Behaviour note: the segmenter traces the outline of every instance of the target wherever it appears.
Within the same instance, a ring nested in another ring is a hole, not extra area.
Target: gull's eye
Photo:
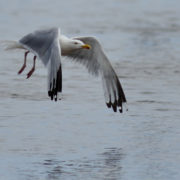
[[[74,42],[74,44],[79,44],[76,42]]]

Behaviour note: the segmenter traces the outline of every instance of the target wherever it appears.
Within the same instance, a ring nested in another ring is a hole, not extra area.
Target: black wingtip
[[[111,108],[111,102],[105,104],[108,106],[106,107]]]
[[[114,103],[113,103],[110,101],[107,103],[106,104],[108,108],[111,108],[112,106],[113,111],[116,112],[117,112],[118,109],[121,114],[123,111],[123,106],[122,101],[120,104],[116,99]]]
[[[113,111],[116,112],[117,112],[117,110],[121,113],[123,113],[123,104],[126,103],[126,98],[124,92],[120,83],[118,79],[118,77],[116,77],[116,81],[117,89],[118,90],[116,94],[116,91],[113,91],[113,94],[110,94],[109,97],[109,102],[106,102],[107,107],[110,108],[112,107]],[[112,97],[113,96],[115,100],[113,100],[115,102],[112,102]]]
[[[119,110],[120,113],[124,113],[123,112],[122,106]]]
[[[117,101],[116,99],[114,103],[112,103],[112,107],[114,112],[117,112]]]
[[[58,96],[58,92],[62,92],[62,70],[60,65],[58,72],[57,73],[56,82],[54,78],[53,83],[50,84],[50,90],[48,92],[48,96],[52,99],[50,100],[54,100],[57,101],[58,97],[56,96]]]

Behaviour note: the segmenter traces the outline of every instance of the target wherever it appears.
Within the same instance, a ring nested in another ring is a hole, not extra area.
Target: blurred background
[[[74,1],[66,0],[0,0],[0,40],[18,40],[25,35],[39,28],[54,27],[60,27],[62,33],[70,37],[87,35],[97,37],[102,45],[120,79],[127,98],[129,111],[122,114],[116,113],[105,107],[101,78],[96,78],[89,75],[84,67],[67,59],[63,59],[63,89],[62,100],[56,103],[50,101],[47,95],[47,71],[39,60],[37,62],[36,71],[30,79],[26,80],[26,74],[32,66],[33,55],[29,55],[27,69],[20,75],[16,75],[22,65],[24,56],[24,52],[7,52],[0,48],[0,180],[55,180],[84,179],[89,180],[93,179],[112,180],[146,180],[179,180],[180,176],[180,130],[180,101],[179,97],[180,87],[180,50],[180,1],[176,0],[113,0],[109,1],[99,0],[78,0]]]

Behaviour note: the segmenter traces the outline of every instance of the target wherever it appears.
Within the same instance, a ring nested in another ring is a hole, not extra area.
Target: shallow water
[[[16,75],[23,61],[23,52],[8,53],[1,50],[0,54],[0,180],[43,180],[75,179],[138,180],[167,180],[171,179],[175,180],[180,178],[180,141],[180,101],[179,97],[180,87],[180,65],[179,61],[180,53],[179,49],[180,45],[180,0],[153,0],[149,1],[141,0],[114,0],[107,2],[94,0],[90,1],[78,0],[73,2],[55,0],[51,2],[46,0],[35,0],[27,1],[17,0],[11,1],[0,0],[0,24],[1,40],[17,40],[27,33],[39,28],[53,26],[59,26],[64,34],[71,36],[92,35],[98,37],[119,77],[127,97],[129,111],[122,114],[114,113],[105,106],[100,78],[95,78],[89,75],[83,67],[73,63],[67,59],[63,59],[63,93],[62,100],[56,103],[49,100],[46,87],[46,70],[40,62],[37,63],[37,68],[31,79],[26,80],[26,75],[32,64],[32,56],[28,56],[28,66],[25,72],[20,76]]]

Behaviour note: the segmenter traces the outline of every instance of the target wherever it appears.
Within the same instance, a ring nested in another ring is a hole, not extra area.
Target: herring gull
[[[58,97],[58,93],[62,92],[62,75],[61,62],[62,56],[66,56],[86,66],[86,67],[90,73],[96,75],[96,76],[100,74],[102,78],[102,82],[104,91],[105,101],[108,108],[112,108],[116,113],[118,109],[122,114],[123,110],[123,104],[126,103],[126,98],[119,80],[117,75],[114,70],[97,39],[94,37],[81,37],[69,38],[61,34],[59,28],[49,28],[51,29],[38,30],[25,36],[17,42],[13,41],[9,43],[6,49],[8,50],[15,49],[25,49],[24,60],[24,64],[18,72],[18,75],[22,73],[26,66],[26,58],[29,52],[34,54],[33,62],[33,66],[27,75],[27,79],[34,73],[35,67],[36,58],[40,59],[43,63],[48,69],[48,94],[52,100],[57,101]]]

